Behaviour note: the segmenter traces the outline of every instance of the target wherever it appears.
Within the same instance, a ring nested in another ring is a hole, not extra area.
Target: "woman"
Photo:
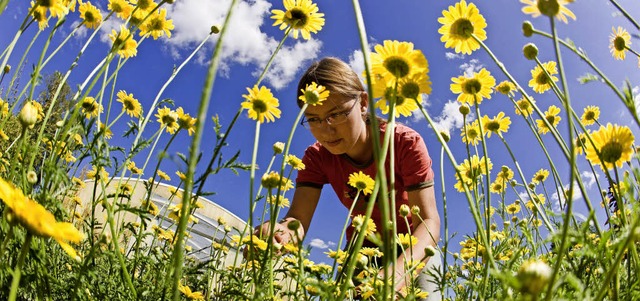
[[[376,172],[371,131],[368,120],[368,96],[356,73],[344,62],[336,58],[325,58],[311,65],[298,83],[298,97],[307,86],[313,82],[326,88],[330,91],[329,97],[321,105],[307,106],[302,123],[318,141],[307,148],[302,160],[306,168],[298,172],[296,187],[291,206],[284,219],[275,225],[274,240],[283,245],[294,240],[298,237],[302,238],[308,229],[318,203],[323,185],[330,184],[345,207],[350,208],[358,191],[347,184],[351,173],[361,171],[375,179]],[[404,285],[404,259],[419,261],[426,257],[425,248],[429,246],[435,246],[439,239],[440,221],[435,201],[431,163],[425,144],[418,133],[404,125],[397,125],[394,132],[395,154],[395,173],[397,234],[408,233],[407,225],[397,211],[404,203],[411,208],[417,206],[421,218],[408,216],[412,234],[419,239],[417,244],[403,254],[399,254],[395,267],[396,283],[396,289],[401,289]],[[427,274],[420,274],[419,285],[422,290],[429,292],[429,300],[440,300],[436,285],[427,281]],[[365,214],[368,198],[361,195],[356,203],[351,217],[361,214]],[[378,229],[382,229],[381,214],[376,204],[371,217]],[[438,265],[440,260],[438,256],[433,256],[428,262],[424,271],[431,266]],[[297,221],[301,224],[296,233],[287,226],[293,221]],[[269,223],[265,223],[259,229],[264,235],[269,233]],[[380,126],[382,138],[386,129],[386,123],[382,122]],[[353,236],[353,227],[349,227],[347,234],[349,241]],[[302,108],[303,102],[298,99],[298,105]],[[387,175],[389,175],[389,163],[387,159]],[[370,241],[364,245],[375,246]]]

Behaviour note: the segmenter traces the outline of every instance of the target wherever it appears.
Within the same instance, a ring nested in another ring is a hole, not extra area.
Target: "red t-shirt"
[[[318,142],[317,142],[307,148],[302,160],[305,165],[305,169],[299,171],[296,181],[296,187],[311,187],[322,188],[324,184],[330,183],[339,199],[346,208],[350,208],[357,193],[357,189],[347,184],[352,173],[361,171],[375,180],[376,172],[376,166],[373,161],[363,164],[358,164],[349,158],[346,154],[338,155],[332,154]],[[408,198],[407,191],[419,189],[432,186],[434,175],[432,168],[432,161],[422,138],[415,130],[400,124],[396,124],[394,137],[395,157],[395,168],[396,212],[397,229],[398,233],[408,233],[407,226],[402,217],[398,215],[398,210],[402,204],[408,204]],[[361,194],[351,216],[365,215],[368,201],[371,195],[365,196]],[[379,206],[375,205],[371,216],[378,230],[382,230]],[[353,227],[349,227],[347,231],[347,239],[350,240],[353,234]],[[390,165],[387,157],[386,166],[387,179],[391,178],[389,172]],[[381,141],[387,128],[385,123],[381,127]],[[408,218],[410,225],[412,220],[410,214]]]

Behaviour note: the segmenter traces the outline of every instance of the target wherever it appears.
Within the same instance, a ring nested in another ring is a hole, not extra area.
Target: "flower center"
[[[135,107],[132,101],[130,100],[125,100],[123,104],[127,110],[131,111],[135,109]]]
[[[417,99],[418,95],[419,95],[420,89],[417,83],[413,82],[409,82],[404,84],[401,89],[401,95],[406,98],[415,99]]]
[[[175,123],[176,121],[176,116],[173,115],[175,114],[167,114],[162,117],[162,122],[168,126],[169,126]]]
[[[95,110],[96,108],[95,103],[93,102],[83,102],[82,106],[86,111],[91,112]]]
[[[355,184],[356,188],[359,190],[363,190],[367,188],[367,186],[365,182],[363,181],[357,181]]]
[[[450,33],[454,38],[461,39],[469,39],[474,30],[473,24],[467,19],[461,18],[457,20],[451,25],[450,32]]]
[[[482,85],[477,79],[474,78],[466,80],[463,84],[462,82],[462,89],[465,94],[475,94],[481,91]]]
[[[478,132],[475,128],[469,128],[467,131],[467,135],[470,139],[474,139],[478,137],[479,133]]]
[[[626,42],[623,37],[619,36],[616,36],[613,42],[614,48],[618,51],[622,51],[626,49]]]
[[[385,59],[384,64],[385,68],[392,74],[396,77],[401,78],[405,76],[409,73],[410,69],[410,64],[402,58],[398,56],[390,56],[389,58]]]
[[[539,9],[542,14],[551,17],[555,16],[559,13],[560,9],[560,5],[557,0],[538,0],[537,4],[537,8]]]
[[[261,114],[267,112],[267,104],[263,101],[259,99],[255,99],[252,103],[252,108],[256,113]]]
[[[536,77],[536,82],[540,85],[547,85],[549,82],[549,78],[544,71],[541,71]]]
[[[155,18],[149,21],[149,27],[150,31],[159,31],[164,29],[164,23],[162,19],[158,18]]]
[[[623,150],[623,148],[622,144],[617,141],[610,141],[604,145],[601,149],[602,160],[605,162],[610,163],[614,163],[621,158]]]
[[[88,23],[92,23],[96,21],[96,19],[92,11],[86,11],[84,17],[86,22]]]
[[[289,19],[288,23],[292,24],[297,21],[297,22],[294,27],[297,28],[301,28],[305,27],[308,22],[308,15],[302,10],[298,8],[293,8],[287,12],[285,17]]]
[[[145,10],[151,6],[152,1],[148,0],[139,0],[137,4],[139,8],[140,9]]]
[[[595,118],[595,112],[591,111],[587,111],[589,112],[586,112],[585,117],[586,120],[594,120]]]
[[[496,132],[500,129],[500,123],[497,121],[492,121],[494,120],[487,122],[486,126],[489,131]]]
[[[314,105],[318,103],[320,98],[320,96],[318,92],[314,90],[307,90],[304,95],[307,104]]]
[[[51,7],[55,4],[56,0],[40,0],[36,2],[39,4],[38,5],[49,8],[50,7]]]
[[[545,116],[545,119],[550,123],[548,124],[554,125],[555,119],[556,116],[552,115],[548,115],[550,116]]]

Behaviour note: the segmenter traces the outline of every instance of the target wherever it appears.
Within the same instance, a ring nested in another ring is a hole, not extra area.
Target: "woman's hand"
[[[304,230],[299,221],[294,218],[290,217],[282,220],[274,225],[273,241],[274,245],[278,244],[282,246],[289,243],[293,243],[297,244],[304,236]],[[254,234],[264,240],[267,240],[269,237],[271,229],[271,222],[265,222],[265,223],[255,228]],[[275,248],[277,253],[275,254],[279,254],[279,248]]]

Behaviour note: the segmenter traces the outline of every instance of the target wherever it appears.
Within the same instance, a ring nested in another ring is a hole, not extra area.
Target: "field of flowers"
[[[327,253],[333,264],[314,263],[304,242],[282,245],[254,234],[253,228],[266,220],[277,220],[289,203],[285,193],[293,188],[292,173],[305,167],[289,150],[304,110],[325,100],[328,94],[321,85],[308,85],[300,99],[304,103],[289,131],[289,141],[276,143],[268,152],[258,152],[261,124],[278,121],[282,114],[277,97],[261,82],[286,39],[308,39],[326,25],[321,5],[308,0],[288,0],[274,4],[272,23],[283,31],[282,40],[253,86],[249,86],[229,124],[223,124],[209,109],[229,21],[239,1],[231,0],[224,24],[211,27],[211,32],[172,73],[149,106],[143,106],[134,94],[122,89],[117,79],[122,67],[136,56],[140,45],[162,37],[170,38],[174,26],[165,9],[176,0],[108,0],[103,11],[87,0],[34,0],[14,34],[10,44],[0,47],[0,300],[422,300],[430,294],[412,283],[425,262],[410,262],[405,267],[408,286],[395,292],[394,279],[382,277],[376,260],[400,246],[405,250],[417,242],[411,234],[380,240],[368,217],[377,203],[389,215],[393,174],[387,176],[381,163],[375,179],[355,173],[350,184],[359,192],[381,200],[368,202],[367,215],[353,218],[357,238],[341,250],[344,231],[337,248]],[[578,45],[557,35],[556,23],[575,21],[571,0],[521,0],[523,12],[529,17],[549,19],[548,28],[535,28],[529,20],[522,23],[522,35],[548,38],[555,60],[539,61],[537,45],[527,44],[519,55],[536,64],[528,78],[515,78],[487,44],[486,19],[474,3],[459,0],[442,12],[437,30],[445,47],[469,57],[481,52],[489,56],[503,74],[497,75],[484,68],[451,79],[450,87],[464,121],[461,138],[439,129],[426,109],[423,96],[432,90],[427,57],[409,41],[387,40],[370,48],[358,1],[352,1],[361,38],[371,117],[381,111],[391,128],[399,116],[421,115],[438,139],[446,165],[454,167],[456,183],[436,180],[444,213],[442,240],[426,254],[443,254],[444,269],[429,271],[446,300],[494,299],[499,300],[640,300],[640,210],[638,201],[640,163],[633,133],[640,124],[638,98],[632,90],[633,84],[615,85]],[[197,257],[186,241],[195,233],[202,197],[209,195],[204,186],[224,170],[236,171],[247,185],[250,214],[246,226],[235,226],[220,218],[205,255]],[[219,37],[210,59],[196,116],[191,116],[162,94],[213,35]],[[613,92],[628,110],[631,120],[601,120],[599,107],[589,106],[581,112],[573,109],[569,86],[593,82]],[[533,150],[543,153],[549,165],[528,178],[520,167],[523,159],[516,157],[504,135],[515,122],[526,124]],[[110,33],[110,50],[81,83],[67,83],[77,61],[98,41],[97,34],[106,19],[119,18],[123,25]],[[252,162],[240,162],[237,155],[223,158],[222,153],[241,113],[256,121]],[[628,22],[631,34],[624,27],[613,28],[610,39],[611,56],[637,65],[640,54],[632,48],[632,37],[638,37],[640,26],[615,0],[608,0]],[[42,69],[54,61],[73,35],[59,30],[67,18],[81,21],[72,30],[89,29],[80,52],[68,68],[43,79]],[[475,227],[459,245],[449,243],[447,199],[456,194],[466,199]],[[159,168],[167,157],[179,158],[186,168],[176,173],[180,184],[170,190],[172,203],[159,207],[151,200],[161,185],[172,177]],[[568,50],[591,70],[577,81],[566,77],[562,55]],[[511,104],[496,116],[482,114],[483,104],[493,96]],[[376,163],[394,149],[389,137],[374,138]],[[509,152],[512,164],[494,167],[488,145]],[[604,173],[605,177],[595,179],[600,194],[588,194],[581,173]],[[185,153],[167,153],[178,135],[189,137]],[[541,108],[532,95],[555,94],[557,102]],[[215,148],[202,150],[203,135],[214,128]],[[257,157],[271,157],[271,164],[257,175]],[[456,157],[449,147],[454,144],[466,148],[466,156]],[[17,41],[32,40],[24,53],[15,52]],[[379,249],[361,247],[366,238],[379,242]],[[416,215],[417,208],[402,207],[401,216]],[[589,211],[585,217],[576,213],[576,200]],[[46,40],[42,49],[31,48],[37,38]],[[24,62],[27,55],[39,57],[30,67]],[[551,195],[558,195],[560,208],[552,208]],[[551,148],[559,150],[561,161],[552,160]],[[0,0],[0,19],[8,4],[9,0]],[[12,57],[21,57],[18,65],[7,64]],[[58,45],[53,36],[69,35]],[[586,168],[575,162],[586,157]],[[126,128],[125,132],[111,132],[115,128]],[[381,232],[396,225],[389,222]],[[290,222],[292,231],[301,225]],[[386,255],[381,264],[393,261]]]

